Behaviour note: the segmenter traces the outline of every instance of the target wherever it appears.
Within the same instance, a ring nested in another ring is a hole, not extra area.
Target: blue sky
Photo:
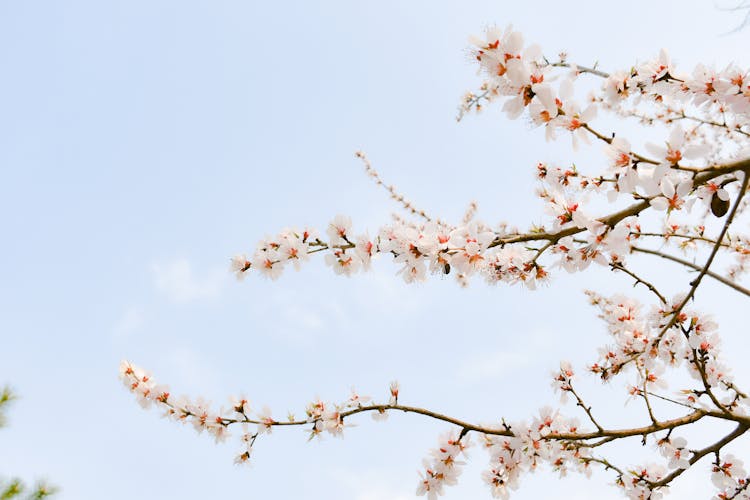
[[[251,250],[259,239],[289,225],[324,227],[338,212],[352,215],[356,227],[374,233],[396,207],[365,177],[353,151],[364,148],[387,182],[393,182],[421,206],[447,219],[458,220],[469,200],[478,200],[482,219],[524,224],[541,221],[541,209],[531,197],[535,162],[571,158],[567,141],[546,145],[542,133],[521,122],[508,122],[496,108],[458,124],[453,120],[461,95],[479,82],[466,51],[467,38],[490,24],[513,24],[553,55],[565,49],[575,61],[623,69],[666,46],[684,69],[699,61],[747,65],[748,30],[725,36],[741,19],[705,1],[630,2],[619,11],[600,2],[536,2],[532,7],[510,2],[381,2],[91,1],[5,2],[0,4],[0,222],[4,235],[0,253],[0,381],[8,381],[22,396],[10,412],[11,427],[1,431],[0,473],[33,478],[43,475],[62,487],[62,499],[185,498],[286,498],[379,500],[412,497],[421,460],[446,426],[396,414],[385,424],[361,418],[344,439],[307,443],[303,431],[278,432],[258,442],[252,469],[233,467],[234,444],[220,446],[138,407],[117,380],[117,365],[123,357],[149,368],[177,392],[203,395],[218,403],[241,391],[258,405],[300,414],[310,398],[344,399],[351,387],[385,400],[390,379],[401,380],[403,400],[474,420],[521,419],[554,400],[547,376],[561,358],[583,364],[593,358],[604,332],[580,290],[631,290],[628,282],[605,271],[558,277],[550,288],[535,292],[475,283],[466,291],[440,278],[417,286],[404,286],[386,261],[369,274],[347,279],[334,276],[319,260],[272,283],[257,276],[238,284],[226,271],[230,255]],[[701,298],[727,331],[735,331],[744,323],[734,298],[710,284]],[[571,478],[553,485],[559,498],[614,496],[604,475],[592,481]],[[473,462],[446,498],[487,497],[478,475],[486,458],[476,449]],[[544,498],[554,475],[527,478],[515,498]],[[590,386],[591,392],[614,402],[610,417],[628,419],[615,388]],[[682,491],[710,491],[706,474],[687,477]],[[748,346],[745,338],[726,337],[730,360]]]

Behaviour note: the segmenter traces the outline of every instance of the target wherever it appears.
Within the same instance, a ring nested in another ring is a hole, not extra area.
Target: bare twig
[[[632,247],[630,251],[634,252],[654,255],[674,262],[694,270],[699,271],[703,268],[689,261],[658,251],[639,247]],[[728,286],[746,296],[750,297],[750,290],[734,282],[727,278],[708,270],[705,274],[727,286]]]

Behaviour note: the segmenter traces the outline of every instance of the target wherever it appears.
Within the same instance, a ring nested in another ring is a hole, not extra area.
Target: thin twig
[[[404,209],[412,214],[420,217],[429,222],[433,220],[425,211],[416,207],[403,195],[398,192],[393,185],[388,185],[383,182],[379,174],[374,168],[364,152],[358,150],[354,155],[363,162],[366,172],[373,180],[376,184],[388,191],[392,199],[399,203]],[[437,222],[440,223],[439,219]]]
[[[621,271],[627,274],[636,280],[634,286],[641,284],[645,285],[649,290],[657,296],[662,303],[666,304],[668,302],[663,295],[658,291],[654,285],[640,277],[636,274],[625,267],[622,263],[618,262],[614,262],[610,264],[611,269]]]
[[[696,271],[700,271],[702,267],[693,263],[675,256],[654,250],[638,247],[631,247],[631,251],[641,253],[655,255],[682,265]],[[750,290],[734,282],[727,278],[717,274],[709,270],[705,274],[725,285],[726,285],[746,296],[750,297]]]

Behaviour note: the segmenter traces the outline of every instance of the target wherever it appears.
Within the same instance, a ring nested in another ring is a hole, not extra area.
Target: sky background
[[[532,198],[535,162],[573,159],[567,139],[550,145],[524,121],[508,122],[496,107],[457,124],[454,117],[462,94],[480,83],[466,50],[468,37],[489,25],[511,23],[552,56],[565,49],[572,60],[608,69],[627,68],[667,47],[684,70],[700,61],[748,65],[749,30],[728,34],[743,18],[703,1],[564,2],[412,1],[347,2],[119,1],[0,2],[0,295],[0,383],[9,382],[22,398],[10,409],[10,427],[0,430],[0,476],[48,477],[62,489],[59,499],[274,498],[384,500],[413,498],[421,461],[446,425],[395,413],[385,424],[360,417],[344,438],[308,443],[303,429],[279,430],[257,442],[252,468],[235,468],[236,441],[217,446],[209,438],[141,410],[116,377],[123,357],[149,369],[176,392],[204,396],[220,405],[231,395],[244,392],[258,408],[268,403],[280,417],[290,410],[300,415],[310,399],[345,400],[351,386],[382,401],[392,378],[402,382],[402,401],[475,421],[524,419],[545,404],[555,404],[548,376],[562,358],[582,369],[606,340],[604,328],[586,302],[581,290],[632,291],[629,280],[601,269],[574,276],[558,274],[550,287],[534,292],[476,281],[465,291],[449,279],[405,286],[389,262],[379,262],[372,273],[349,279],[336,276],[319,259],[273,282],[254,276],[239,284],[227,271],[230,256],[252,250],[258,240],[287,226],[323,228],[338,212],[352,215],[356,230],[374,233],[396,208],[364,174],[353,152],[364,148],[383,177],[431,213],[456,222],[471,199],[479,202],[481,219],[527,225],[544,221],[540,204]],[[714,312],[724,330],[726,355],[740,382],[748,381],[745,303],[708,282],[698,295],[702,309]],[[544,472],[525,477],[514,498],[617,498],[609,475],[561,480]],[[634,402],[625,407],[619,386],[582,385],[613,426],[644,418]],[[489,497],[479,476],[487,457],[476,448],[458,486],[445,491],[448,499]],[[674,486],[674,498],[707,497],[711,492],[706,464]],[[669,294],[686,289],[690,277],[673,267],[653,266]],[[640,448],[637,442],[623,451],[625,463],[658,461],[654,448]],[[578,158],[600,160],[598,145]],[[734,448],[750,449],[748,438]]]

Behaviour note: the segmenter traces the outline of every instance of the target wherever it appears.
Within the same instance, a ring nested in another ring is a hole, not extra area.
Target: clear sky
[[[309,443],[303,430],[281,431],[258,441],[251,469],[233,467],[236,442],[221,445],[140,409],[117,379],[118,362],[124,357],[151,370],[177,393],[201,394],[219,404],[240,391],[283,416],[289,409],[300,415],[310,398],[345,399],[351,386],[384,401],[390,379],[402,381],[402,402],[425,406],[471,420],[520,419],[557,400],[549,387],[549,373],[561,358],[580,366],[594,359],[605,333],[580,291],[631,290],[629,281],[605,271],[558,277],[549,288],[535,292],[474,282],[467,291],[439,278],[417,286],[405,286],[385,261],[370,274],[348,279],[335,276],[319,260],[274,282],[256,276],[239,284],[226,272],[230,256],[253,248],[258,239],[291,225],[324,227],[338,212],[352,215],[356,228],[374,233],[396,207],[365,177],[353,151],[364,148],[387,182],[395,183],[422,207],[456,221],[469,201],[477,199],[484,221],[541,222],[541,207],[532,197],[535,162],[571,158],[567,141],[547,145],[541,132],[520,121],[508,122],[497,108],[456,124],[454,117],[461,95],[480,81],[466,52],[467,38],[491,24],[513,24],[553,56],[564,49],[573,60],[610,69],[625,68],[666,46],[684,69],[699,61],[748,65],[749,30],[726,35],[742,18],[704,1],[561,2],[309,1],[269,2],[166,0],[93,1],[0,2],[0,383],[9,382],[23,398],[12,407],[9,428],[0,430],[0,474],[50,478],[68,500],[271,498],[386,500],[413,497],[421,460],[447,426],[395,414],[384,424],[362,417],[343,439]],[[540,474],[523,479],[517,499],[615,497],[605,474],[591,481]],[[710,283],[697,298],[721,320],[729,360],[740,366],[748,346],[739,300]],[[447,491],[446,499],[481,498],[489,496],[478,475],[487,458],[477,448],[459,486]],[[612,419],[627,420],[628,411],[617,387],[589,387]],[[707,496],[711,490],[705,466],[673,489]],[[688,276],[661,274],[674,293],[686,287]],[[657,454],[634,446],[632,460]],[[750,380],[750,369],[741,365],[737,378]]]

